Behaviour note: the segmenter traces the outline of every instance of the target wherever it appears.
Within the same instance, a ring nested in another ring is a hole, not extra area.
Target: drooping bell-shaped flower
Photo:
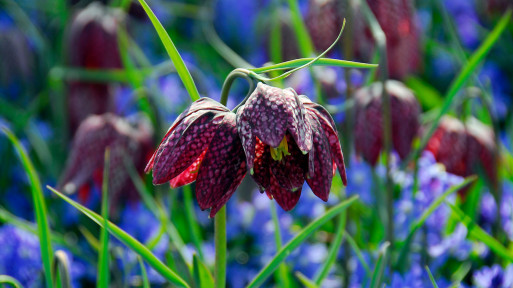
[[[426,149],[432,153],[437,161],[443,164],[448,172],[454,174],[461,176],[467,176],[468,167],[467,166],[467,142],[465,125],[461,121],[456,118],[448,116],[444,116],[440,121],[438,127],[435,131],[426,145]]]
[[[209,98],[201,98],[195,102],[174,121],[145,169],[146,173],[153,169],[153,184],[160,184],[170,182],[172,187],[178,187],[196,181],[196,197],[201,210],[211,208],[210,214],[211,218],[221,209],[239,186],[247,171],[244,151],[236,128],[236,115],[223,105]]]
[[[72,21],[68,34],[67,48],[68,60],[70,66],[84,69],[114,69],[122,67],[121,57],[119,53],[118,38],[118,32],[120,27],[124,25],[125,16],[122,11],[106,7],[102,4],[98,2],[94,2],[76,14]],[[79,81],[70,81],[67,98],[68,114],[71,130],[74,131],[82,121],[88,116],[92,114],[101,114],[115,110],[112,105],[113,101],[111,92],[108,84]]]
[[[494,133],[492,129],[473,117],[468,118],[464,123],[454,117],[448,116],[444,116],[441,120],[437,129],[427,143],[426,149],[432,153],[437,161],[443,164],[448,172],[461,176],[466,177],[472,174],[484,173],[494,186],[497,182],[496,167],[494,163],[494,155],[496,147],[494,140]]]
[[[296,204],[301,194],[301,190],[305,179],[315,194],[323,200],[327,201],[331,186],[331,181],[337,165],[343,181],[346,185],[346,179],[344,161],[334,122],[329,114],[323,107],[312,102],[305,96],[298,96],[292,88],[282,89],[259,83],[244,105],[237,110],[237,125],[244,149],[248,168],[261,191],[265,191],[270,198],[274,198],[284,210],[291,210]]]
[[[394,79],[402,79],[406,76],[417,71],[421,64],[421,59],[419,32],[416,24],[415,11],[412,0],[367,0],[369,6],[384,32],[386,39],[388,66],[389,76]],[[373,53],[375,44],[369,27],[361,14],[355,16],[353,34],[355,35],[354,48],[357,53],[361,53],[364,59],[369,59]]]
[[[354,140],[356,152],[361,155],[369,163],[374,166],[377,162],[379,155],[383,148],[383,128],[382,99],[383,85],[380,81],[368,87],[361,88],[355,94],[355,136]],[[393,147],[403,160],[410,153],[412,141],[418,132],[419,126],[419,121],[420,107],[412,91],[400,82],[393,80],[388,80],[385,85],[390,101]]]
[[[305,17],[305,23],[309,32],[316,50],[321,52],[327,50],[334,41],[336,40],[342,26],[342,22],[343,18],[340,14],[340,9],[341,1],[333,0],[309,0],[307,13]]]
[[[122,118],[112,114],[90,116],[82,122],[75,134],[64,172],[61,177],[59,186],[67,193],[79,192],[80,201],[85,201],[89,197],[90,183],[101,188],[105,149],[109,148],[110,152],[109,187],[109,193],[112,197],[113,204],[124,198],[133,198],[138,196],[125,164],[125,156],[132,160],[138,172],[142,173],[145,164],[151,153],[151,142],[153,134],[153,129],[148,119],[141,115],[131,119]]]

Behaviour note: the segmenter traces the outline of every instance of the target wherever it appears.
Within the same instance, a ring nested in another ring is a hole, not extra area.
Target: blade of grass
[[[137,256],[141,271],[142,284],[143,288],[150,288],[150,284],[147,273],[146,268],[142,259],[140,256]]]
[[[425,268],[427,272],[431,282],[434,288],[438,288],[438,286],[428,266],[426,264]]]
[[[107,228],[108,214],[109,205],[108,202],[109,173],[110,163],[110,151],[108,147],[105,152],[104,159],[103,184],[102,182],[102,201],[101,212],[103,219],[103,225],[101,233],[101,246],[98,267],[97,287],[104,288],[108,288],[109,284],[109,278],[110,274],[109,265],[109,236]]]
[[[257,275],[247,287],[249,288],[254,287],[258,287],[277,269],[278,265],[286,259],[288,255],[302,243],[319,228],[325,223],[343,211],[358,199],[358,196],[353,196],[325,212],[322,216],[319,217],[304,228],[281,249],[276,254],[271,260]]]
[[[167,52],[174,64],[176,68],[178,74],[190,96],[192,101],[200,99],[199,93],[192,77],[184,62],[176,48],[172,40],[160,22],[151,9],[147,4],[145,0],[139,0],[139,2],[149,17],[157,32]]]
[[[458,75],[451,84],[444,98],[444,102],[442,108],[428,129],[426,134],[422,138],[419,147],[412,152],[402,164],[403,168],[413,159],[416,159],[424,149],[432,135],[435,131],[441,119],[451,108],[456,96],[460,90],[482,62],[506,28],[511,18],[511,10],[508,10],[502,17],[498,24],[494,28],[481,45],[472,55],[469,59],[467,64],[463,67]]]
[[[19,281],[12,277],[7,275],[0,275],[0,283],[4,284],[8,284],[12,286],[12,287],[19,288],[23,288],[22,284]]]
[[[466,178],[461,184],[455,185],[451,187],[443,194],[434,201],[431,204],[422,214],[412,225],[410,229],[409,233],[404,243],[399,255],[396,265],[396,267],[405,267],[407,263],[406,262],[411,243],[415,234],[419,228],[423,226],[428,217],[439,207],[448,196],[465,187],[477,179],[477,176],[471,176]]]
[[[17,138],[12,132],[5,127],[0,127],[0,129],[9,139],[15,148],[26,173],[29,179],[30,183],[34,206],[40,244],[41,254],[45,276],[45,282],[47,287],[53,287],[53,281],[51,273],[51,265],[53,261],[53,252],[51,240],[51,233],[47,218],[47,211],[43,193],[41,189],[40,181],[36,171],[29,157]]]
[[[163,263],[145,246],[127,233],[108,220],[107,225],[108,231],[145,260],[151,266],[161,275],[167,280],[181,287],[191,287],[183,279]],[[47,186],[48,189],[76,208],[86,216],[92,220],[98,225],[103,226],[104,224],[104,219],[93,211],[74,201],[62,193],[51,187]]]
[[[101,246],[100,242],[87,228],[83,226],[79,226],[78,228],[79,230],[82,234],[87,242],[95,251],[99,252],[101,248]]]
[[[305,275],[298,271],[298,272],[295,273],[296,276],[299,281],[303,286],[303,287],[310,288],[317,288],[321,287],[319,286],[314,282],[305,276]]]
[[[214,279],[212,275],[209,270],[203,262],[197,255],[198,254],[194,254],[193,257],[193,273],[195,281],[199,288],[207,288],[214,287]]]
[[[159,220],[162,226],[164,226],[166,232],[170,238],[172,243],[176,248],[184,262],[188,265],[190,265],[186,260],[187,258],[184,251],[185,245],[180,235],[174,225],[170,220],[169,222],[169,216],[164,209],[150,194],[143,182],[139,176],[136,171],[133,163],[129,157],[125,157],[124,160],[125,166],[143,202],[146,206]]]
[[[203,21],[202,27],[203,33],[208,43],[215,49],[217,53],[231,65],[235,68],[255,68],[235,52],[228,46],[224,43],[215,30],[212,21]]]
[[[376,263],[375,267],[371,281],[370,288],[378,288],[381,286],[385,265],[386,267],[387,250],[390,244],[386,241],[381,248],[380,250],[381,250],[379,254],[378,260]]]
[[[459,219],[459,221],[467,227],[469,237],[473,239],[481,242],[485,244],[490,250],[494,252],[499,256],[506,260],[506,261],[513,262],[513,252],[509,250],[505,247],[498,241],[490,235],[484,230],[471,220],[471,218],[467,215],[459,208],[452,204],[446,201],[446,203],[456,215]]]
[[[328,254],[323,264],[316,274],[314,278],[315,283],[320,286],[323,280],[328,276],[329,272],[337,257],[342,244],[344,238],[344,234],[346,223],[346,211],[343,211],[338,218],[338,222],[334,238],[331,242]]]
[[[366,262],[360,249],[355,241],[351,235],[345,231],[344,232],[344,236],[351,247],[354,251],[355,253],[366,273],[366,277],[370,279],[371,273],[368,263]]]

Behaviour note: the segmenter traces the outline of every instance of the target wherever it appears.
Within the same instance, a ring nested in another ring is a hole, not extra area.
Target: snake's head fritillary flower
[[[426,150],[430,151],[438,162],[443,164],[445,167],[447,172],[461,176],[467,176],[467,142],[465,125],[459,120],[450,116],[445,116],[440,120],[439,125],[426,145]]]
[[[125,16],[120,10],[109,8],[98,2],[93,2],[76,14],[72,21],[69,33],[68,47],[69,61],[71,66],[78,67],[83,67],[92,69],[107,68],[121,68],[122,64],[118,46],[118,33],[119,29],[124,23]]]
[[[419,33],[415,16],[415,10],[411,1],[405,0],[390,1],[386,0],[369,0],[368,3],[377,20],[381,26],[386,37],[386,41],[388,64],[388,71],[391,78],[398,79],[402,79],[406,76],[417,71],[421,65],[421,57]],[[374,42],[370,29],[364,22],[361,17],[355,17],[354,33],[355,37],[355,52],[366,54],[364,57],[370,57],[373,50]]]
[[[147,173],[153,168],[153,184],[160,184],[170,182],[172,187],[178,187],[196,181],[196,197],[201,210],[211,208],[210,217],[214,216],[228,200],[240,184],[247,171],[244,153],[236,126],[236,115],[221,104],[209,98],[201,98],[195,102],[175,120],[152,157],[145,170]]]
[[[314,45],[317,51],[323,51],[327,50],[337,37],[342,26],[342,18],[339,11],[340,1],[332,0],[309,0],[308,9],[305,19],[305,23],[309,31]]]
[[[482,172],[487,176],[492,185],[497,185],[496,165],[494,165],[494,155],[496,148],[494,140],[494,133],[492,129],[473,117],[469,117],[464,123],[457,119],[446,115],[442,119],[437,129],[427,144],[426,149],[432,153],[437,161],[443,164],[448,172],[465,177],[474,174],[478,174]]]
[[[495,136],[493,129],[473,117],[469,117],[465,122],[467,135],[467,141],[468,157],[470,173],[477,173],[484,172],[491,184],[495,186],[498,185],[497,172],[497,166],[495,163],[494,159],[496,151]]]
[[[122,67],[121,57],[119,52],[118,37],[119,28],[124,25],[124,14],[119,10],[108,8],[98,2],[94,2],[78,12],[73,19],[68,32],[67,50],[69,65],[73,67],[92,69],[113,69]],[[113,97],[108,84],[102,83],[95,83],[80,81],[70,81],[68,89],[67,101],[69,120],[71,131],[76,131],[81,122],[90,115],[97,114],[102,114],[113,111]]]
[[[237,125],[246,157],[247,165],[254,179],[260,187],[261,192],[265,191],[270,198],[274,198],[284,210],[291,210],[296,204],[301,194],[301,190],[305,179],[315,194],[323,200],[327,201],[331,186],[331,181],[337,166],[345,185],[346,179],[344,161],[334,122],[328,112],[321,106],[312,102],[305,96],[298,96],[292,88],[282,89],[259,83],[244,105],[237,112]]]
[[[101,188],[105,149],[110,148],[109,191],[114,203],[124,198],[134,198],[138,195],[125,165],[125,157],[129,156],[138,171],[142,173],[146,161],[149,157],[151,152],[151,142],[153,134],[153,129],[148,119],[142,116],[132,119],[125,119],[109,113],[107,114],[90,116],[83,121],[76,132],[67,162],[59,186],[67,193],[73,193],[79,190],[79,197],[82,202],[86,201],[89,196],[89,188],[91,183]]]
[[[382,100],[383,84],[379,82],[371,85],[371,86],[359,89],[355,94],[355,144],[356,152],[360,154],[364,159],[372,165],[376,165],[379,155],[383,147],[383,133]],[[392,133],[393,147],[403,160],[410,153],[412,141],[418,132],[419,126],[419,121],[420,107],[412,91],[399,81],[390,80],[385,83],[386,91],[390,98]]]

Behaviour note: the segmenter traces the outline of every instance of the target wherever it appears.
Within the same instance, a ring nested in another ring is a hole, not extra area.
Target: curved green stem
[[[250,87],[247,94],[245,99],[234,108],[233,111],[236,111],[239,107],[243,105],[247,99],[251,94],[256,87],[255,83],[253,79],[250,75],[251,73],[248,69],[238,68],[231,71],[226,78],[222,88],[221,95],[220,103],[226,106],[228,100],[229,92],[234,81],[239,77],[246,79]]]

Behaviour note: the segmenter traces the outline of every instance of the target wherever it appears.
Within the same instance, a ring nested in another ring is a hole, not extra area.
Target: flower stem
[[[386,41],[386,36],[375,16],[366,2],[366,1],[361,1],[361,8],[369,25],[378,50],[380,55],[379,67],[380,79],[382,83],[382,95],[383,127],[384,147],[383,151],[386,170],[385,182],[386,192],[387,227],[387,240],[390,244],[390,254],[392,254],[394,246],[393,209],[393,184],[391,179],[390,154],[392,147],[391,115],[390,98],[386,90],[386,81],[388,78],[388,65]]]
[[[276,251],[279,251],[282,247],[282,243],[280,226],[276,206],[274,201],[271,201],[270,208],[275,231],[274,235],[275,237]],[[290,287],[290,284],[288,280],[287,269],[285,263],[281,263],[278,267],[275,277],[278,283],[279,283],[279,287]]]
[[[226,275],[227,253],[227,248],[226,225],[226,206],[223,206],[217,213],[215,217],[214,229],[215,237],[215,288],[224,288],[226,285]]]

